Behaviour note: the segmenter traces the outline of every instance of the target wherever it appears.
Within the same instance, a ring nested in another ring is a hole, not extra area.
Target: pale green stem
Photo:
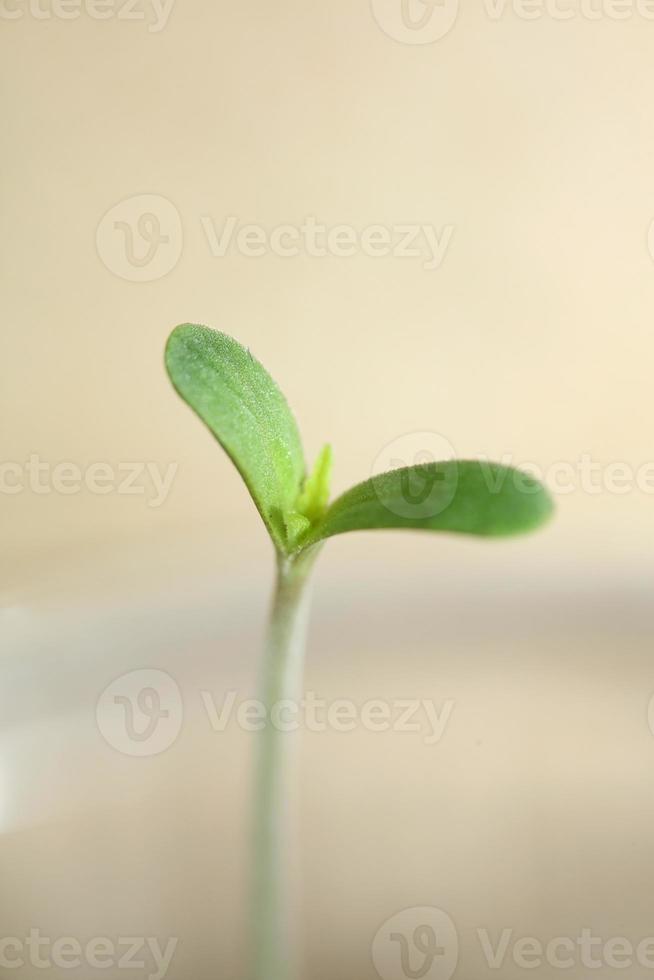
[[[295,559],[278,557],[276,586],[272,606],[262,672],[261,698],[266,708],[266,726],[259,734],[254,805],[253,948],[253,980],[294,980],[292,929],[293,886],[292,859],[296,842],[292,840],[292,814],[296,783],[295,764],[296,732],[281,730],[280,720],[297,719],[297,712],[276,714],[275,707],[286,700],[298,705],[301,688],[309,604],[308,577],[319,548],[314,547]]]

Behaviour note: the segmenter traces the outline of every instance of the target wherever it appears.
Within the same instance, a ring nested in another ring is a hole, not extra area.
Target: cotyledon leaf
[[[507,536],[533,530],[548,519],[553,509],[551,498],[542,484],[524,472],[498,464],[475,460],[453,461],[425,464],[393,470],[374,477],[350,489],[332,503],[321,522],[314,527],[304,544],[312,544],[329,537],[351,531],[384,528],[403,528],[454,532],[485,536]]]
[[[305,478],[305,461],[297,425],[288,405],[277,384],[249,351],[229,336],[201,325],[184,324],[175,328],[167,342],[165,357],[166,368],[176,390],[208,427],[228,454],[239,471],[277,547],[283,551],[289,551],[292,533],[287,524],[287,516],[293,512]]]

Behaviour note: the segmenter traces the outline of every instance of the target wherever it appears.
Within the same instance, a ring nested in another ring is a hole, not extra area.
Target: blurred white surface
[[[621,936],[638,941],[652,933],[649,895],[654,859],[650,830],[654,801],[654,737],[648,725],[648,705],[654,690],[651,601],[644,588],[553,583],[500,546],[493,580],[471,574],[466,584],[440,575],[432,555],[431,573],[408,579],[397,563],[353,561],[343,576],[343,554],[325,554],[319,567],[305,688],[329,704],[429,700],[439,712],[452,704],[442,736],[435,744],[422,714],[419,731],[373,731],[360,722],[350,731],[303,731],[300,861],[304,898],[298,921],[305,948],[305,977],[317,980],[376,977],[371,958],[372,939],[386,920],[402,909],[429,906],[448,912],[459,940],[459,976],[492,977],[477,931],[486,929],[494,946],[508,928],[514,938],[577,936],[585,926],[606,940]],[[23,936],[37,926],[45,936],[175,937],[179,940],[168,978],[244,977],[248,798],[253,736],[231,719],[223,731],[213,730],[206,697],[219,709],[231,691],[239,702],[256,696],[255,672],[264,619],[269,566],[260,562],[249,581],[221,576],[173,582],[144,598],[124,589],[112,600],[27,605],[2,611],[4,628],[0,830],[4,935]],[[136,757],[108,743],[97,728],[97,703],[110,683],[137,670],[164,671],[179,688],[183,709],[172,745],[154,756]],[[511,944],[500,975],[516,980],[525,973],[511,958]],[[579,962],[565,974],[579,980],[588,974]],[[407,536],[399,536],[389,548],[403,551]],[[643,977],[638,964],[621,975]],[[556,976],[547,965],[534,975]]]

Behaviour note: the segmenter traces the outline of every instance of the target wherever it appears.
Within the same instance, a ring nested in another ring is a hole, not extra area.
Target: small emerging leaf
[[[332,449],[328,443],[323,448],[318,456],[312,472],[306,481],[297,502],[296,509],[307,518],[312,525],[323,517],[327,509],[330,491],[330,483],[332,464]]]
[[[180,395],[206,424],[231,458],[243,478],[276,546],[283,551],[289,551],[297,535],[297,527],[289,534],[287,518],[294,510],[305,477],[305,461],[296,422],[281,391],[260,363],[244,347],[228,336],[200,325],[186,324],[176,327],[168,340],[165,358],[170,379]]]
[[[535,529],[552,515],[553,506],[549,494],[537,480],[520,471],[497,464],[478,461],[449,461],[397,469],[372,478],[352,488],[332,503],[322,521],[308,537],[307,544],[350,531],[383,528],[403,528],[454,532],[487,536],[507,536]]]

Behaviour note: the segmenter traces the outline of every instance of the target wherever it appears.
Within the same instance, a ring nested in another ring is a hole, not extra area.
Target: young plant
[[[215,436],[240,472],[273,542],[277,560],[277,575],[263,666],[262,697],[267,710],[267,724],[261,735],[256,773],[253,932],[255,980],[288,980],[291,974],[287,927],[287,862],[286,817],[290,784],[288,734],[278,731],[270,720],[270,711],[278,701],[296,699],[304,656],[308,577],[324,540],[349,531],[385,528],[405,528],[499,537],[530,531],[546,521],[553,509],[547,491],[534,479],[507,467],[475,460],[434,462],[393,470],[360,483],[329,503],[331,448],[325,445],[311,472],[307,473],[301,441],[294,418],[279,388],[250,351],[225,334],[198,325],[184,324],[173,330],[166,347],[166,367],[174,387]]]

